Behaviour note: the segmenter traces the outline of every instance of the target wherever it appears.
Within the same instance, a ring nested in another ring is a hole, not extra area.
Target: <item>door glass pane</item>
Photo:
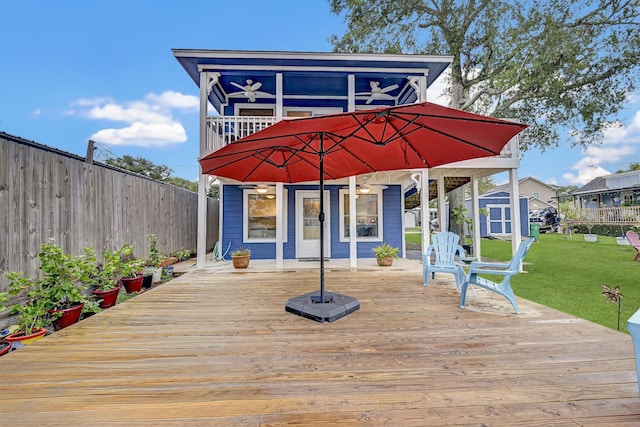
[[[320,211],[320,198],[303,198],[303,238],[306,240],[311,239],[316,240],[320,238],[320,229],[318,216]]]

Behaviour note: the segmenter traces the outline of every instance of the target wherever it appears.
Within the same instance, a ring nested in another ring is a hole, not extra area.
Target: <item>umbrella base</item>
[[[359,301],[355,298],[339,294],[328,292],[324,292],[324,302],[320,298],[320,291],[314,291],[314,292],[289,299],[285,305],[285,311],[320,322],[332,322],[360,309]]]

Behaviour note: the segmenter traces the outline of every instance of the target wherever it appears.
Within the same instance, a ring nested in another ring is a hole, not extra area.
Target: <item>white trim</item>
[[[172,49],[174,56],[190,58],[194,57],[220,59],[220,58],[261,59],[296,59],[335,60],[340,59],[362,61],[391,62],[446,62],[451,63],[454,56],[446,55],[395,54],[344,53],[312,52],[263,51],[249,50],[219,50],[197,49]],[[210,64],[202,64],[205,66]]]
[[[243,219],[242,217],[243,224],[243,243],[276,243],[276,237],[268,238],[248,238],[248,196],[251,194],[264,195],[253,189],[243,189]],[[287,205],[288,207],[287,198],[287,194],[288,190],[284,188],[283,192],[284,198],[283,215],[282,238],[283,243],[287,243]],[[276,224],[277,222],[278,207],[277,197],[276,198]]]
[[[342,113],[343,109],[339,107],[311,107],[313,106],[305,107],[292,106],[290,107],[283,107],[283,117],[290,117],[286,114],[290,111],[307,111],[311,112],[312,116],[319,116],[331,114]]]
[[[377,229],[378,235],[370,237],[356,235],[356,242],[378,242],[383,241],[383,189],[372,189],[368,194],[359,196],[366,196],[376,194],[377,196]],[[344,216],[345,216],[344,207],[344,196],[349,194],[348,189],[339,189],[339,242],[350,242],[350,237],[345,237]],[[350,211],[350,222],[352,215]],[[353,216],[357,218],[357,215]]]
[[[488,204],[484,206],[488,213],[489,214],[485,216],[486,218],[487,235],[506,236],[512,235],[513,231],[513,212],[510,205],[502,204]],[[500,215],[499,219],[491,220],[491,213],[492,209],[500,210]],[[501,232],[493,232],[491,225],[495,223],[496,224],[500,224]],[[506,210],[509,209],[510,215],[510,219],[506,220]],[[511,228],[511,232],[507,232],[507,223],[510,223]]]
[[[265,109],[263,110],[269,109],[273,110],[273,114],[276,115],[276,104],[260,103],[252,103],[246,102],[248,103],[234,103],[234,116],[240,116],[240,110],[243,109]]]

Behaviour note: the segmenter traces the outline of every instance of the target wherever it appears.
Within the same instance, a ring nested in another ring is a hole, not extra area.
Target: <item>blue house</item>
[[[429,88],[450,64],[452,59],[446,56],[236,51],[174,49],[173,54],[200,90],[200,158],[236,140],[289,117],[304,117],[427,101]],[[451,189],[444,182],[462,182],[455,177],[466,177],[466,182],[487,175],[508,170],[516,181],[519,156],[516,140],[512,140],[496,158],[458,162],[453,168],[441,167],[429,170],[381,172],[326,182],[323,196],[327,215],[325,223],[325,256],[332,258],[348,258],[355,267],[358,258],[373,257],[371,249],[384,241],[404,249],[404,193],[409,186],[432,180],[434,185],[430,196],[427,185],[421,203],[425,206],[433,195],[444,205],[444,194]],[[275,260],[278,267],[284,259],[319,258],[319,223],[317,215],[320,199],[317,182],[292,185],[271,182],[247,183],[221,179],[220,224],[206,224],[206,194],[209,177],[201,174],[199,182],[200,200],[198,234],[204,237],[207,227],[218,226],[221,248],[250,247],[253,258]],[[198,243],[198,267],[204,267],[206,248],[203,238]],[[429,241],[426,233],[422,241]]]

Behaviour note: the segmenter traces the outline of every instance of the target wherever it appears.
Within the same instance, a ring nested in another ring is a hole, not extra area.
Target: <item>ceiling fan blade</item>
[[[258,82],[256,82],[250,86],[250,90],[252,91],[256,91],[262,87],[262,83]]]
[[[380,93],[377,95],[377,99],[383,99],[388,100],[393,99],[393,96],[390,95],[385,93]]]
[[[370,96],[367,100],[366,103],[367,105],[371,103],[374,99],[374,96]]]
[[[241,85],[235,82],[230,82],[231,85],[235,86],[235,87],[244,91],[245,90],[244,86]]]
[[[395,84],[388,86],[380,90],[381,93],[385,93],[391,91],[392,91],[398,88],[399,86],[398,84]]]

